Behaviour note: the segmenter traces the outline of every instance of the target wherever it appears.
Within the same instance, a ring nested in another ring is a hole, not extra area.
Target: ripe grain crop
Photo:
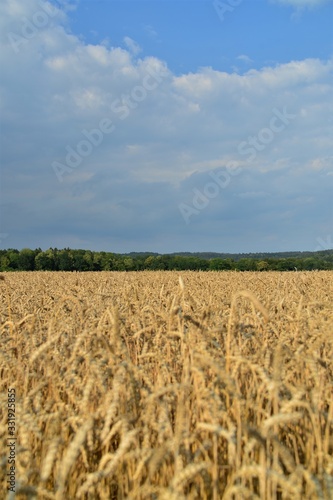
[[[166,499],[333,499],[333,272],[254,273],[222,272],[144,272],[64,273],[60,272],[6,273],[0,283],[0,318],[1,338],[0,361],[0,417],[1,499],[7,496],[7,391],[9,387],[16,389],[16,499]]]

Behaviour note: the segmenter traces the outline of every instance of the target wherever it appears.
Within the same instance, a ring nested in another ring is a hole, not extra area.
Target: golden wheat
[[[1,339],[0,362],[0,415],[1,499],[7,496],[8,448],[7,389],[16,389],[16,498],[63,499],[240,499],[333,499],[333,272],[263,273],[207,272],[146,272],[137,273],[111,272],[89,273],[5,273],[0,276],[0,317]]]

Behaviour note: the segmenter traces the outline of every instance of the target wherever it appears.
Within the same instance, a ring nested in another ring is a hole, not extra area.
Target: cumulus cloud
[[[2,203],[3,217],[1,232],[10,235],[0,244],[5,247],[40,246],[77,246],[118,251],[147,250],[159,251],[220,249],[231,251],[290,249],[299,246],[311,248],[311,242],[321,234],[329,234],[331,221],[332,163],[331,149],[333,105],[333,60],[309,59],[248,71],[241,75],[218,71],[206,66],[195,72],[176,76],[168,68],[165,62],[155,57],[139,57],[139,47],[130,37],[124,39],[127,49],[103,44],[88,44],[70,32],[65,12],[45,2],[13,0],[0,5],[1,42],[0,63],[7,71],[2,78],[0,100],[2,123]],[[179,209],[180,203],[192,207],[195,193],[203,193],[212,173],[227,172],[231,164],[242,170],[239,175],[229,175],[229,184],[218,188],[217,195],[192,215],[187,225]]]

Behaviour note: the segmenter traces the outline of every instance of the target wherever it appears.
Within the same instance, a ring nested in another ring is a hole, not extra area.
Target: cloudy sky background
[[[0,109],[1,131],[1,165],[0,248],[68,247],[119,252],[142,251],[172,252],[184,251],[251,252],[325,249],[333,247],[333,29],[333,0],[260,0],[215,2],[202,0],[107,1],[61,0],[3,0],[0,5],[1,65]]]

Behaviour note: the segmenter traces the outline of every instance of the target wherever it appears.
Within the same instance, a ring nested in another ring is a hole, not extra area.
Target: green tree
[[[71,252],[69,249],[66,249],[58,251],[57,258],[57,266],[59,270],[64,271],[71,271],[73,268],[73,260]]]
[[[38,270],[48,270],[50,271],[55,270],[55,261],[54,254],[51,248],[47,250],[39,253],[35,258],[35,268]]]
[[[232,264],[231,259],[224,259],[218,258],[214,258],[209,260],[209,269],[212,270],[228,270],[232,269]]]
[[[24,248],[19,252],[18,261],[18,269],[26,271],[30,271],[34,270],[35,266],[35,252],[32,250],[28,248]]]
[[[8,250],[7,256],[9,260],[9,264],[8,265],[9,269],[13,270],[17,270],[19,267],[19,254],[18,250],[17,250],[12,249]]]
[[[241,258],[237,263],[237,269],[241,271],[252,271],[256,270],[256,262],[254,259],[248,258]]]
[[[5,253],[1,255],[0,260],[0,269],[1,271],[5,271],[9,270],[10,259]]]
[[[126,271],[130,271],[134,269],[134,262],[132,258],[130,257],[125,257],[123,261],[124,266]]]
[[[144,264],[144,268],[150,270],[156,269],[155,264],[156,266],[156,260],[155,256],[149,256],[145,259]]]
[[[261,260],[256,263],[256,267],[258,271],[264,271],[268,270],[269,266],[268,262],[266,261]]]
[[[291,271],[295,270],[296,264],[296,263],[293,258],[284,259],[286,258],[281,258],[280,260],[279,258],[277,265],[277,269],[280,271]]]
[[[318,269],[318,262],[315,258],[309,257],[311,258],[305,258],[303,261],[303,269],[307,270],[311,270]]]
[[[93,252],[89,251],[86,251],[83,256],[84,266],[84,271],[88,271],[93,270],[94,265],[93,262],[94,257]]]

